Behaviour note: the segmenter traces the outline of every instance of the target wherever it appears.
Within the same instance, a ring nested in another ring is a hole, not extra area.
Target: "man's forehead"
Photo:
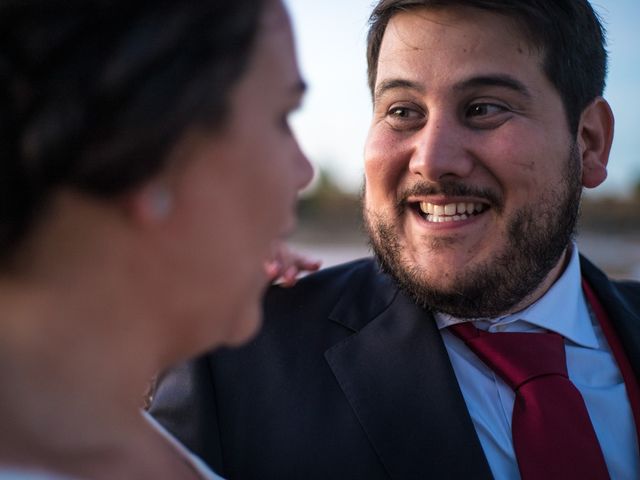
[[[392,35],[396,36],[402,42],[396,43],[396,48],[403,47],[409,50],[421,50],[425,48],[425,40],[429,38],[440,37],[442,45],[451,41],[451,35],[446,34],[451,31],[463,31],[464,33],[457,38],[466,45],[472,44],[481,38],[496,37],[501,41],[515,45],[522,50],[532,54],[539,54],[540,50],[534,43],[527,26],[519,18],[510,16],[500,12],[470,6],[455,5],[451,6],[418,6],[394,13],[390,18],[384,32],[381,48],[385,48],[385,39]]]
[[[517,72],[512,71],[516,65],[521,67],[530,64],[537,72],[542,70],[541,52],[530,44],[528,37],[522,34],[515,21],[501,14],[470,7],[425,8],[421,7],[398,13],[391,18],[384,35],[378,57],[378,83],[388,80],[388,73],[395,78],[395,71],[403,71],[415,80],[421,77],[425,69],[430,67],[449,73],[457,70],[463,76],[470,76],[499,73],[503,71],[517,77]]]

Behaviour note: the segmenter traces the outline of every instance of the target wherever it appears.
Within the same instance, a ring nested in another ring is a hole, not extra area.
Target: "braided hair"
[[[228,112],[230,92],[247,65],[253,48],[264,3],[259,0],[0,0],[0,260],[8,258],[28,233],[44,210],[51,193],[62,187],[75,189],[87,195],[108,198],[132,189],[162,170],[169,151],[187,128],[198,124],[213,129],[221,128]]]

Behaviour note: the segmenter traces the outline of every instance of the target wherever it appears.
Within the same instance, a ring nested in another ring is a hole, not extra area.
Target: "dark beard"
[[[409,293],[419,305],[457,317],[465,318],[490,317],[508,312],[536,289],[559,260],[573,238],[578,217],[582,190],[579,152],[574,144],[571,149],[564,178],[564,188],[553,198],[546,198],[544,205],[534,205],[520,210],[508,226],[508,244],[500,254],[489,262],[468,269],[460,274],[456,280],[456,291],[443,291],[436,283],[425,281],[418,265],[405,265],[402,259],[402,247],[392,224],[363,210],[364,223],[369,235],[369,242],[383,270],[392,276],[402,289]]]

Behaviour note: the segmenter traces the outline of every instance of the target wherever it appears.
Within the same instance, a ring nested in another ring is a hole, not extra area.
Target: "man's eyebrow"
[[[487,75],[483,76],[477,76],[461,82],[455,86],[455,90],[465,90],[480,87],[501,87],[509,89],[521,94],[529,98],[532,97],[531,93],[527,87],[520,81],[508,75]]]
[[[494,75],[486,75],[473,77],[458,83],[455,87],[456,90],[464,90],[481,87],[501,87],[509,89],[521,94],[529,98],[532,97],[530,90],[520,81],[511,76],[498,74]],[[420,83],[409,80],[397,78],[398,79],[390,79],[382,81],[377,87],[375,91],[375,99],[379,98],[389,90],[400,89],[410,89],[421,93],[425,93],[425,87]]]
[[[390,90],[397,89],[408,89],[415,90],[420,93],[424,93],[424,87],[419,83],[404,79],[389,79],[383,81],[376,87],[375,92],[375,99],[379,98],[385,93]]]

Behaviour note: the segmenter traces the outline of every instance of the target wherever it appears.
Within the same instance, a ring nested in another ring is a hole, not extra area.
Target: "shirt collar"
[[[462,319],[438,312],[434,312],[438,328],[442,329],[454,324],[469,321],[475,321],[487,322],[493,326],[501,325],[505,326],[517,323],[521,326],[509,330],[516,331],[525,331],[532,328],[523,328],[523,322],[532,326],[556,332],[575,343],[588,348],[598,348],[599,344],[593,326],[581,286],[581,274],[578,250],[575,244],[570,248],[571,254],[569,262],[563,273],[547,292],[538,300],[524,310],[506,316],[493,318]]]

